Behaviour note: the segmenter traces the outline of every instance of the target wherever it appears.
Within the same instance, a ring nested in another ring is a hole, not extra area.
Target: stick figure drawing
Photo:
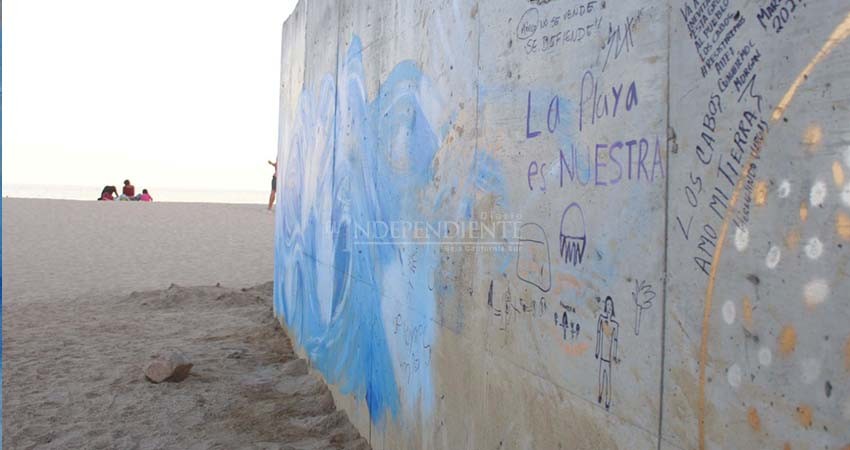
[[[603,310],[600,314],[597,322],[596,347],[595,356],[599,361],[598,386],[598,403],[602,403],[604,396],[604,403],[606,410],[610,408],[611,398],[612,362],[620,363],[617,355],[619,324],[615,319],[614,303],[612,297],[606,296]]]

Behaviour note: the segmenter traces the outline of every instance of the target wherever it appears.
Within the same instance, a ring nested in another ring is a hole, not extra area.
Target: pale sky
[[[109,0],[7,0],[2,2],[2,184],[119,185],[127,177],[138,186],[202,189],[267,190],[273,170],[265,161],[276,158],[277,147],[281,32],[283,22],[295,7],[296,0],[157,0],[135,1]]]

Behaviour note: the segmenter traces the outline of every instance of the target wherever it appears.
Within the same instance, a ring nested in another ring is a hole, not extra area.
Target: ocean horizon
[[[168,188],[150,188],[149,192],[155,202],[212,203],[264,204],[268,202],[269,191],[249,190],[222,190],[200,189]],[[2,189],[2,197],[7,198],[31,198],[46,199],[96,201],[99,197],[103,186],[51,185],[27,184],[3,184]],[[141,193],[142,188],[137,186],[137,193]]]

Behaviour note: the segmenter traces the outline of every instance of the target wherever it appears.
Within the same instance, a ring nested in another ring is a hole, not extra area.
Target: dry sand
[[[53,301],[91,293],[125,294],[134,290],[166,288],[172,283],[187,286],[220,284],[232,287],[251,286],[271,280],[273,276],[273,240],[274,216],[261,205],[170,203],[107,202],[3,198],[2,202],[3,302]]]
[[[213,285],[247,286],[271,279],[273,217],[260,206],[199,204],[103,204],[96,202],[3,199],[3,448],[223,448],[313,449],[336,448],[368,449],[368,445],[340,410],[336,412],[330,392],[296,355],[271,313],[271,283],[233,289]],[[179,347],[195,363],[189,378],[180,383],[151,384],[143,378],[142,367],[158,349]],[[207,287],[180,287],[201,284]]]

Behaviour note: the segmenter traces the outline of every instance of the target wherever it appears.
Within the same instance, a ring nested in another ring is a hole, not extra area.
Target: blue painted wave
[[[439,207],[440,192],[433,195],[439,200],[423,201],[422,194],[435,182],[435,158],[450,126],[430,124],[423,103],[439,97],[413,61],[399,62],[380,85],[376,98],[368,99],[360,39],[355,37],[341,62],[336,81],[328,74],[312,89],[304,89],[299,100],[291,141],[283,146],[279,159],[283,168],[277,217],[275,259],[275,311],[285,320],[294,337],[329,382],[338,386],[342,392],[366,400],[373,422],[380,423],[388,416],[395,418],[403,408],[430,410],[434,395],[430,372],[431,352],[435,338],[436,280],[441,277],[439,248],[396,241],[390,235],[362,237],[355,232],[368,224],[436,220],[469,216],[476,189],[502,193],[499,164],[483,152],[476,151],[472,165],[482,171],[464,171],[468,180],[461,186],[446,181],[440,190],[457,190],[460,211],[442,211]]]

